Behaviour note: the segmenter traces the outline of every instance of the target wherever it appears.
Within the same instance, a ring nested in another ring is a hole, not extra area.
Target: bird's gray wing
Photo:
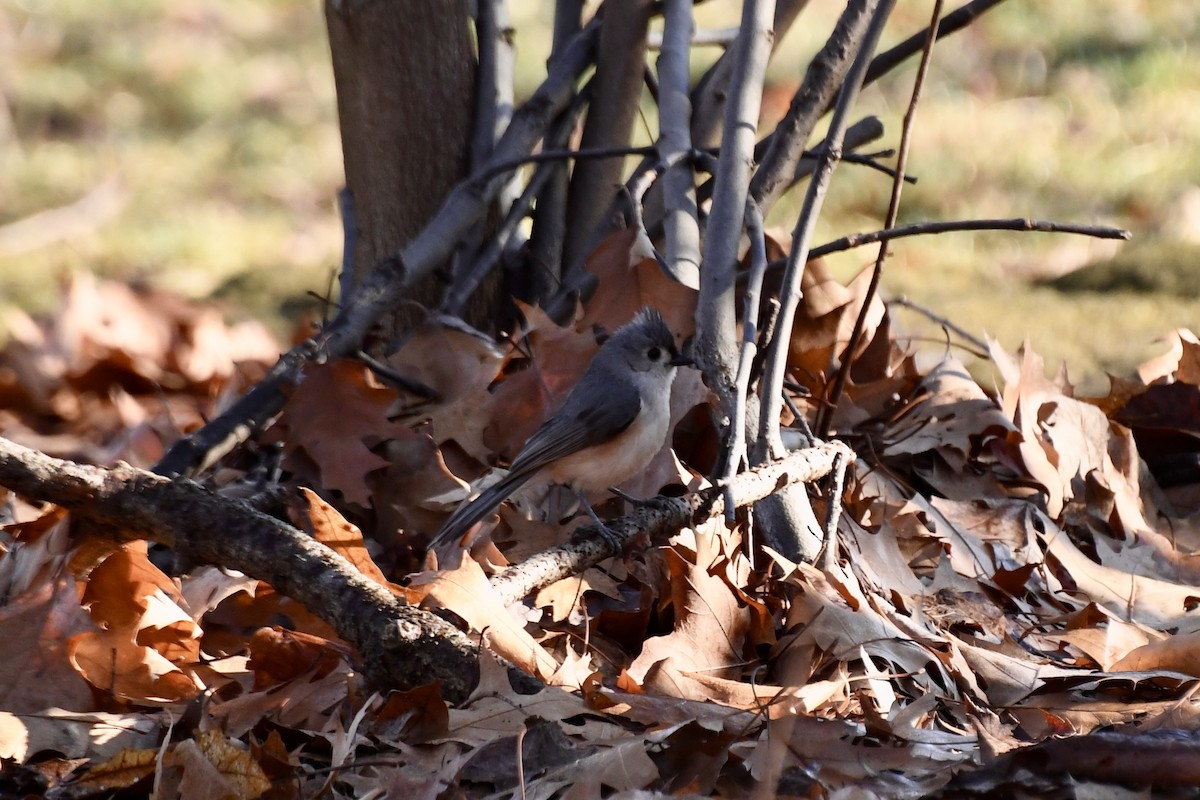
[[[630,381],[604,381],[599,373],[592,373],[575,388],[564,403],[527,441],[512,463],[512,473],[531,474],[553,462],[586,448],[606,443],[628,428],[635,420],[641,408],[640,396],[635,386]]]
[[[451,540],[462,536],[471,526],[487,517],[510,495],[522,486],[544,466],[587,447],[605,443],[625,430],[634,422],[642,406],[637,389],[628,381],[606,381],[594,372],[585,386],[583,379],[568,396],[564,403],[527,441],[513,462],[507,476],[472,499],[461,504],[447,520],[431,542],[431,548],[438,548]]]

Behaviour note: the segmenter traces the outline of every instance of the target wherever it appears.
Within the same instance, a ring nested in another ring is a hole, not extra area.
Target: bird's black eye
[[[647,352],[648,358],[652,361],[658,361],[661,355],[661,350],[657,347],[651,347]]]

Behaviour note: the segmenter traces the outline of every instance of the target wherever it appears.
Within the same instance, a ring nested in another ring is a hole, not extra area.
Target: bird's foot
[[[612,551],[619,554],[623,551],[626,543],[620,535],[599,518],[594,509],[581,492],[579,498],[582,506],[592,521],[595,528]]]

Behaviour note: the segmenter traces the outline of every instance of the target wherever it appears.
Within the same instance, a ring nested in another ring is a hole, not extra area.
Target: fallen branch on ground
[[[236,499],[220,496],[185,478],[170,479],[124,464],[108,469],[57,459],[0,437],[0,484],[30,499],[54,503],[95,524],[117,541],[147,540],[167,545],[188,562],[234,569],[261,580],[320,614],[361,656],[363,672],[375,687],[413,688],[441,680],[443,696],[453,703],[466,699],[476,682],[479,647],[468,637],[440,617],[405,604],[388,589],[364,576],[347,560],[303,532]]]
[[[853,462],[856,454],[840,441],[832,441],[791,453],[785,457],[739,474],[725,486],[710,487],[681,498],[656,497],[642,504],[627,516],[605,523],[610,535],[606,536],[593,525],[584,526],[577,531],[570,542],[545,550],[506,570],[492,580],[493,587],[507,604],[515,603],[531,593],[561,580],[578,574],[608,558],[619,556],[623,550],[641,536],[656,538],[724,514],[727,501],[740,508],[754,503],[789,485],[812,481],[830,473],[838,456],[842,456],[845,464]]]

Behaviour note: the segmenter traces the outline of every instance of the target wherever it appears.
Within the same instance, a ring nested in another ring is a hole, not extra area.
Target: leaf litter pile
[[[586,798],[645,790],[686,795],[842,797],[1066,796],[1087,782],[1181,792],[1198,781],[1193,692],[1200,673],[1200,502],[1194,466],[1200,446],[1200,342],[1186,330],[1170,335],[1169,351],[1098,399],[1076,398],[1064,372],[1053,378],[1028,345],[1015,354],[990,346],[995,387],[979,385],[951,350],[918,353],[891,330],[887,309],[877,300],[831,430],[857,454],[838,499],[827,481],[808,486],[819,518],[833,501],[843,506],[833,545],[815,564],[794,563],[766,547],[747,557],[745,517],[682,529],[505,607],[488,577],[567,537],[519,497],[457,569],[432,570],[423,547],[455,505],[517,451],[597,350],[595,330],[614,330],[644,304],[659,307],[677,335],[689,335],[696,298],[630,251],[631,239],[618,233],[591,258],[600,289],[565,329],[529,307],[521,331],[502,343],[429,314],[386,366],[435,390],[438,400],[414,398],[349,360],[309,367],[276,423],[209,473],[209,487],[292,521],[409,603],[436,609],[541,682],[517,688],[508,671],[484,658],[477,689],[466,703],[448,705],[436,684],[380,694],[363,679],[358,655],[320,616],[258,580],[213,566],[181,564],[142,542],[117,546],[57,508],[7,494],[0,563],[0,710],[3,793],[71,796],[247,797],[502,796]],[[17,319],[0,360],[0,433],[51,454],[101,464],[152,465],[174,439],[218,413],[274,360],[278,347],[257,325],[225,326],[216,310],[81,276],[65,288],[62,309],[48,320]],[[812,262],[789,360],[794,409],[811,418],[866,293],[863,278],[843,287]],[[646,498],[670,483],[700,488],[716,448],[706,391],[695,372],[682,369],[673,390],[673,441],[625,491]]]

